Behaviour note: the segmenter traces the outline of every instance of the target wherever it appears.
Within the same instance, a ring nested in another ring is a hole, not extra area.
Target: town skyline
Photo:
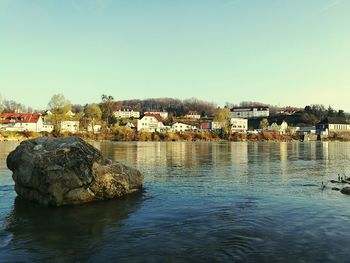
[[[111,94],[110,94],[113,98],[113,103],[117,104],[125,102],[136,101],[159,100],[167,99],[180,101],[182,102],[191,101],[195,101],[202,102],[214,106],[218,108],[247,107],[262,106],[272,107],[278,109],[286,109],[290,108],[295,109],[299,109],[303,110],[307,106],[317,105],[316,106],[330,107],[335,110],[343,110],[346,114],[350,114],[350,111],[345,110],[334,105],[326,105],[321,103],[309,104],[299,106],[291,104],[292,105],[282,105],[272,104],[267,102],[261,101],[246,100],[234,102],[230,101],[226,101],[224,104],[219,104],[215,102],[194,97],[181,99],[181,98],[166,97],[152,98],[131,98],[123,100],[116,98]],[[21,112],[33,112],[49,110],[50,106],[47,104],[53,96],[58,95],[62,95],[67,101],[70,105],[83,106],[93,104],[101,104],[101,96],[94,101],[89,102],[77,103],[73,102],[62,93],[52,94],[44,107],[34,107],[32,104],[28,105],[14,99],[8,98],[3,97],[0,92],[0,112],[7,107],[4,104],[5,102],[10,103],[14,103],[17,105]],[[125,105],[120,104],[120,109],[127,108],[138,110],[133,107],[128,106],[128,103]],[[150,107],[149,110],[155,110],[160,109],[159,107]],[[194,107],[192,110],[196,110]],[[22,110],[27,109],[29,110]]]

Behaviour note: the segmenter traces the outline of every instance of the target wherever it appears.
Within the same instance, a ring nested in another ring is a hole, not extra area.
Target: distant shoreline
[[[61,137],[72,136],[77,136],[83,139],[93,141],[111,141],[128,142],[137,141],[144,142],[148,141],[157,142],[192,142],[262,142],[266,141],[277,142],[292,142],[303,141],[301,137],[289,135],[283,135],[272,132],[265,131],[260,134],[249,134],[237,133],[231,134],[228,138],[224,139],[212,133],[206,132],[196,132],[174,133],[147,133],[143,132],[139,133],[135,132],[131,135],[129,134],[125,135],[109,133],[84,133],[84,132],[73,134],[66,133],[61,135]],[[53,134],[43,133],[17,132],[0,132],[0,141],[15,141],[19,142],[35,138],[47,136],[53,138]],[[350,141],[348,140],[333,138],[329,138],[322,141]]]

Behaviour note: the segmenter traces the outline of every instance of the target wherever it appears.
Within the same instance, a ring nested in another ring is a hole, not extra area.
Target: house
[[[269,115],[269,107],[263,106],[255,106],[251,107],[235,107],[231,108],[231,117],[234,118],[249,118],[268,117]]]
[[[168,118],[168,112],[164,111],[147,111],[143,113],[146,114],[159,114],[162,118],[164,120]]]
[[[268,130],[270,131],[279,132],[281,134],[286,134],[288,126],[288,123],[286,121],[282,121],[282,122],[279,126],[277,122],[272,123],[269,127],[268,125]]]
[[[328,117],[319,122],[316,126],[316,133],[319,135],[333,135],[336,133],[350,132],[350,123],[343,117]]]
[[[91,124],[89,125],[88,126],[88,132],[93,132],[97,133],[101,132],[102,126],[99,124],[94,124],[96,125]]]
[[[120,109],[120,110],[113,112],[114,117],[118,119],[127,119],[132,118],[139,119],[140,117],[140,113],[139,111],[135,111],[131,109]]]
[[[41,115],[40,114],[24,113],[3,113],[5,114],[0,114],[0,130],[13,131],[24,132],[22,131],[41,132],[52,132],[53,128],[53,125],[44,122]]]
[[[134,124],[131,122],[129,122],[124,126],[130,128],[131,129],[135,129],[136,128]]]
[[[294,115],[298,110],[298,109],[290,107],[288,107],[280,109],[277,113],[281,115]]]
[[[201,115],[196,111],[189,111],[187,115],[183,116],[186,118],[195,119],[200,119],[201,117]]]
[[[61,132],[65,132],[76,133],[79,131],[79,121],[62,121],[60,124]]]
[[[213,121],[211,124],[211,129],[214,130],[221,130],[224,126],[225,128],[225,122],[223,122]]]
[[[203,130],[211,130],[212,128],[212,122],[210,121],[204,121],[206,122],[201,122],[200,125],[200,129]]]
[[[308,125],[310,124],[306,124],[300,123],[302,124],[298,124],[295,128],[295,134],[300,135],[315,135],[316,133],[316,126]]]
[[[234,132],[246,132],[248,129],[248,119],[240,118],[231,118],[230,123],[231,127],[231,131]]]
[[[160,132],[166,129],[162,121],[163,121],[162,117],[158,114],[145,114],[141,119],[137,121],[137,131],[141,131],[142,130],[152,132]]]
[[[172,131],[177,132],[179,132],[192,131],[197,129],[196,126],[194,126],[183,123],[182,123],[177,122],[172,125]]]

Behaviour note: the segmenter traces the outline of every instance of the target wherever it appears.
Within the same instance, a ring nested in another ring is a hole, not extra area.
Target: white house
[[[214,130],[221,130],[225,125],[225,123],[223,122],[213,121],[211,124],[211,129]]]
[[[131,109],[123,109],[113,112],[113,115],[118,119],[125,119],[132,118],[139,119],[140,117],[140,113],[139,111],[135,111]]]
[[[271,124],[268,128],[269,131],[273,131],[278,132],[281,134],[286,134],[286,133],[288,126],[287,122],[284,121],[280,124],[282,125],[279,125],[275,122]]]
[[[5,114],[0,114],[0,128],[1,130],[12,131],[16,131],[20,132],[24,131],[39,132],[52,132],[54,126],[48,123],[44,123],[43,120],[42,116],[40,114],[22,113],[3,113]]]
[[[295,133],[299,135],[309,135],[307,134],[315,135],[316,133],[316,126],[306,125],[300,125],[296,127],[295,128]]]
[[[187,115],[183,116],[186,118],[196,119],[200,119],[201,117],[201,115],[196,111],[189,111]]]
[[[144,114],[156,114],[160,115],[163,119],[167,119],[168,117],[168,112],[164,111],[146,111],[148,112],[144,112]]]
[[[316,125],[316,133],[319,135],[332,135],[336,133],[342,133],[346,132],[350,133],[350,123],[348,122],[347,122],[346,118],[338,117],[329,117],[324,119]]]
[[[94,124],[96,125],[91,124],[89,125],[88,126],[88,132],[93,132],[97,133],[101,132],[102,126],[99,124]]]
[[[246,132],[248,129],[248,119],[240,118],[231,118],[230,122],[231,126],[231,131],[234,132]]]
[[[192,131],[197,129],[196,126],[194,126],[183,123],[182,123],[177,122],[172,125],[172,131],[177,132],[179,132]]]
[[[47,122],[43,122],[42,129],[41,127],[41,132],[47,132],[51,133],[54,129],[54,127],[51,123]]]
[[[130,128],[131,129],[135,129],[136,128],[134,124],[131,122],[129,122],[124,126]]]
[[[251,118],[264,117],[268,117],[269,115],[269,107],[261,106],[255,106],[253,107],[235,107],[231,108],[231,117],[234,118]]]
[[[141,119],[137,121],[137,131],[141,131],[142,130],[152,132],[159,132],[165,130],[166,128],[163,123],[162,121],[163,121],[160,115],[158,114],[145,114]]]
[[[79,131],[79,121],[62,121],[60,125],[61,127],[61,132],[66,132],[75,133]]]

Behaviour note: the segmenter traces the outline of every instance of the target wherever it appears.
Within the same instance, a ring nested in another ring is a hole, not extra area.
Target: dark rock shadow
[[[84,261],[90,258],[93,254],[95,250],[105,242],[104,237],[112,235],[118,235],[118,231],[123,227],[125,220],[139,208],[144,198],[142,193],[137,193],[119,199],[73,206],[53,207],[42,206],[25,200],[19,197],[15,199],[14,207],[11,213],[7,217],[5,231],[11,234],[12,238],[10,247],[17,251],[16,254],[8,254],[8,260],[13,261],[24,259],[16,255],[29,255],[29,260],[33,259],[43,261]]]

